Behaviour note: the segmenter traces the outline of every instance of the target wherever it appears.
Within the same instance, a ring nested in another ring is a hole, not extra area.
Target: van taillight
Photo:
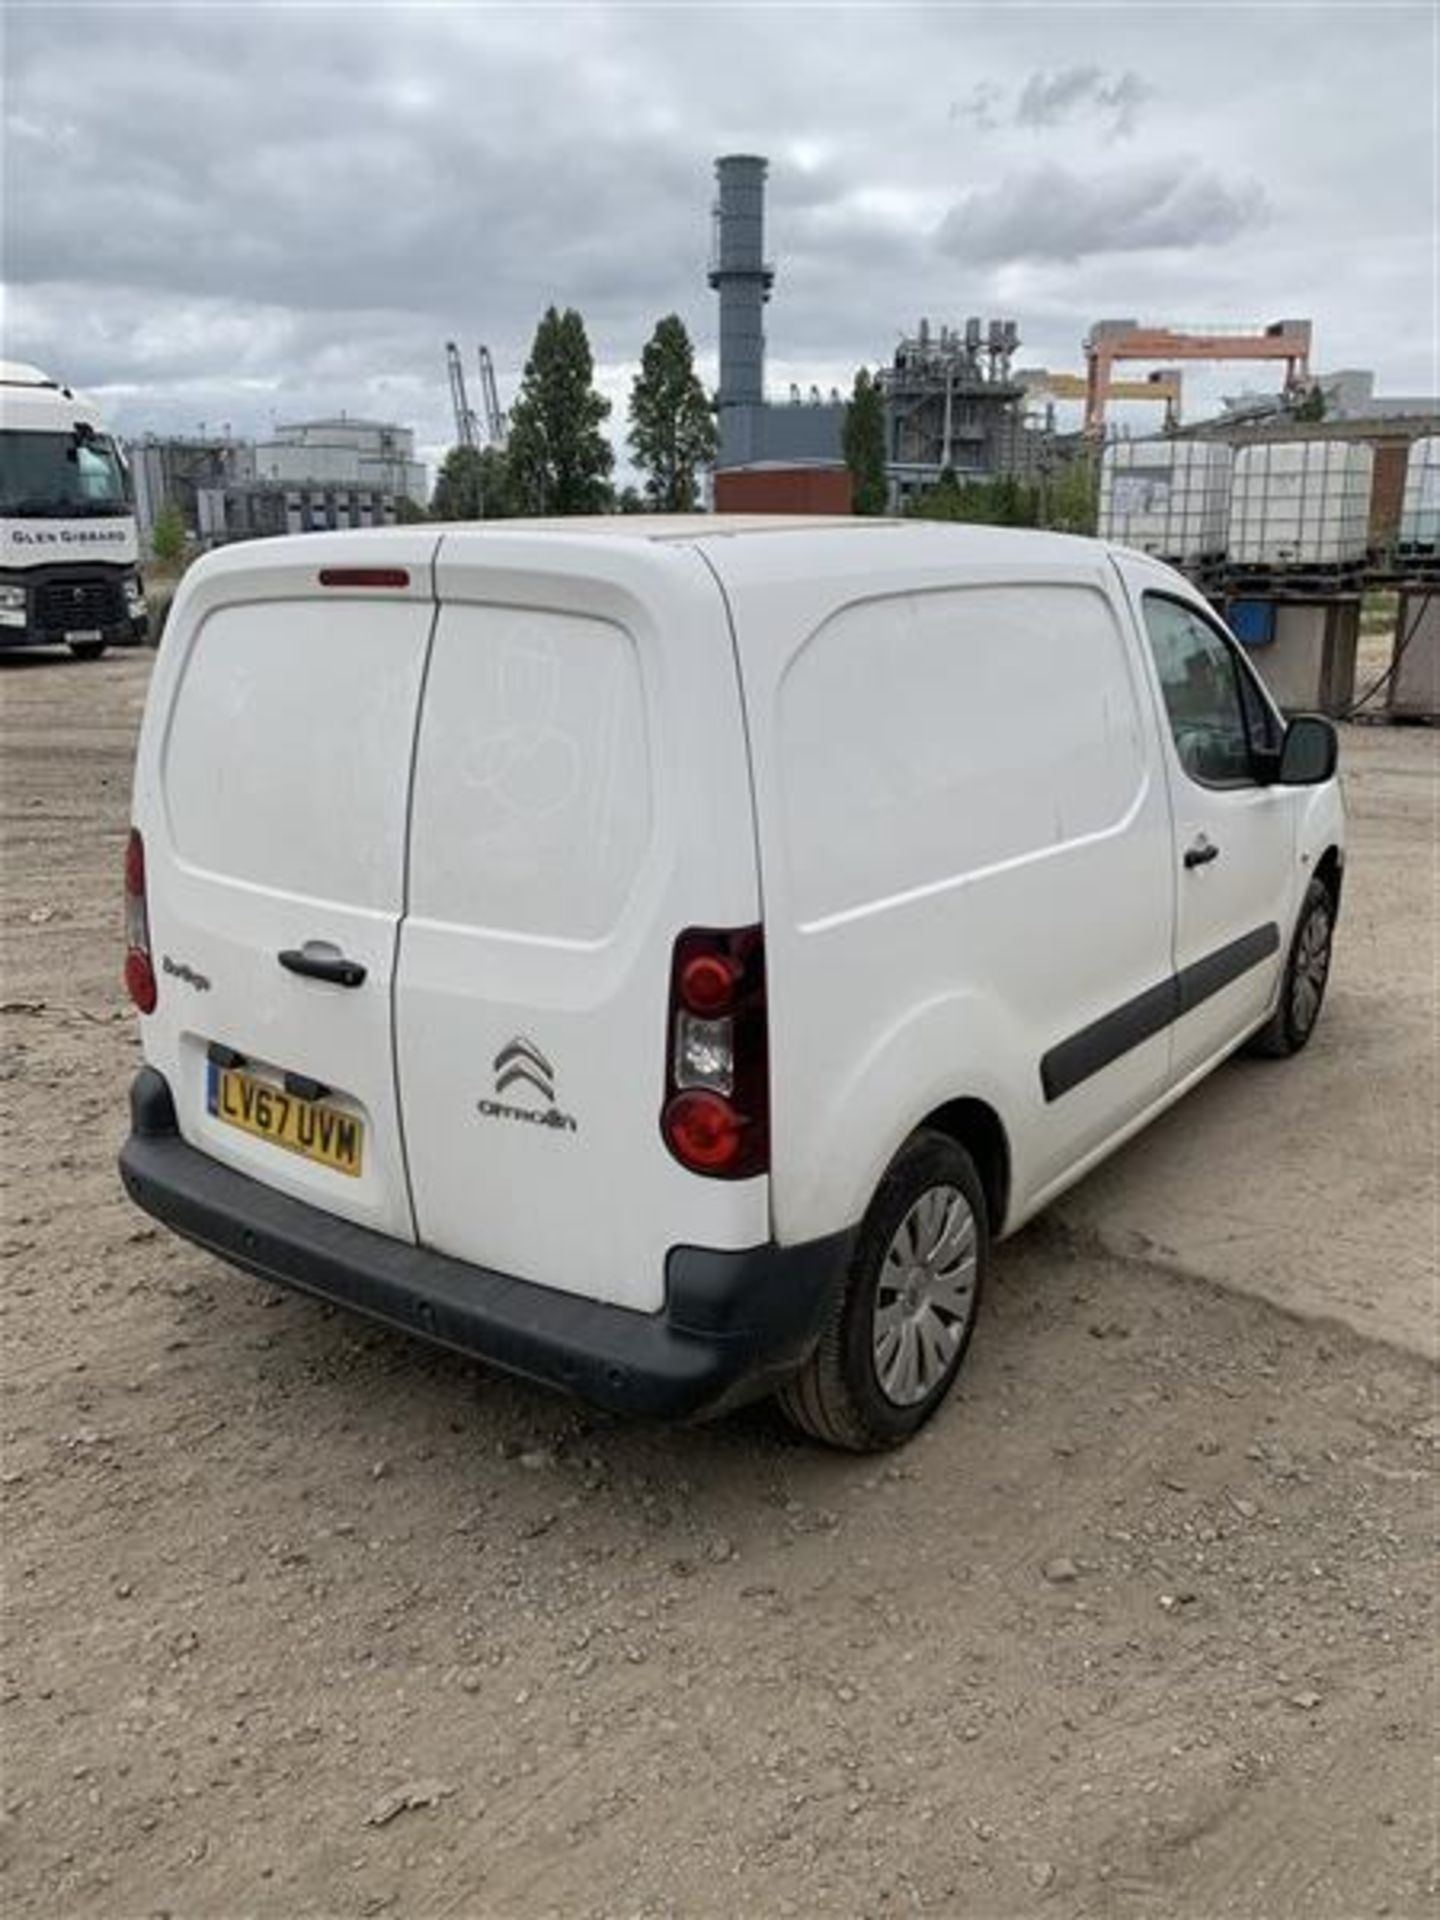
[[[668,1148],[683,1165],[698,1173],[729,1179],[747,1178],[769,1170],[768,1034],[763,932],[758,926],[735,930],[688,930],[677,938],[672,959],[666,1087],[661,1126]]]
[[[157,999],[157,985],[151,957],[146,894],[144,845],[140,832],[132,827],[126,845],[124,867],[125,927],[126,950],[124,976],[127,991],[138,1010],[146,1014],[153,1012]]]

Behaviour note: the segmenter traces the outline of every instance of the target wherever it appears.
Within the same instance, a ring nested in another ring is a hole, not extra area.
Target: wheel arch
[[[1003,1232],[1011,1191],[1011,1148],[1004,1124],[995,1109],[983,1100],[967,1096],[949,1100],[922,1118],[917,1129],[941,1132],[966,1150],[974,1164],[985,1196],[991,1234],[996,1238]]]
[[[1314,877],[1324,885],[1329,893],[1334,907],[1338,911],[1340,904],[1344,870],[1344,853],[1338,845],[1330,843],[1317,861],[1314,870]]]

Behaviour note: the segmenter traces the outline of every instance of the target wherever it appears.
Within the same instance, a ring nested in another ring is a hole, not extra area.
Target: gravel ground
[[[1432,736],[1355,731],[1347,743],[1358,842],[1335,1003],[1308,1059],[1276,1071],[1234,1066],[1001,1254],[962,1395],[902,1457],[854,1461],[804,1447],[763,1408],[711,1427],[674,1432],[613,1422],[239,1276],[153,1229],[125,1203],[112,1167],[139,1047],[116,982],[119,873],[133,740],[149,659],[0,663],[3,811],[0,1302],[4,1360],[3,1900],[13,1916],[891,1914],[1341,1917],[1435,1914],[1433,1477],[1440,1422],[1425,1344],[1432,1327],[1434,1171],[1423,1167],[1435,1054],[1424,1051],[1423,958],[1397,959],[1422,910]],[[1177,1166],[1240,1149],[1250,1162],[1250,1200],[1219,1178],[1172,1219]],[[1273,1279],[1270,1240],[1247,1262],[1241,1232],[1263,1214],[1307,1253]]]

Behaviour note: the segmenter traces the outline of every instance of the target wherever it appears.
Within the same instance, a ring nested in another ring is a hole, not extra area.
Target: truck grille
[[[112,628],[126,620],[126,607],[119,579],[100,578],[81,581],[49,581],[35,589],[34,624],[45,631],[66,632]]]

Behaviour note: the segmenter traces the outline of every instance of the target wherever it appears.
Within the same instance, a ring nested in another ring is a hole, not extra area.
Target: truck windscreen
[[[128,515],[132,512],[125,466],[112,441],[104,434],[83,429],[78,433],[54,433],[17,430],[0,430],[0,516],[55,518]]]

